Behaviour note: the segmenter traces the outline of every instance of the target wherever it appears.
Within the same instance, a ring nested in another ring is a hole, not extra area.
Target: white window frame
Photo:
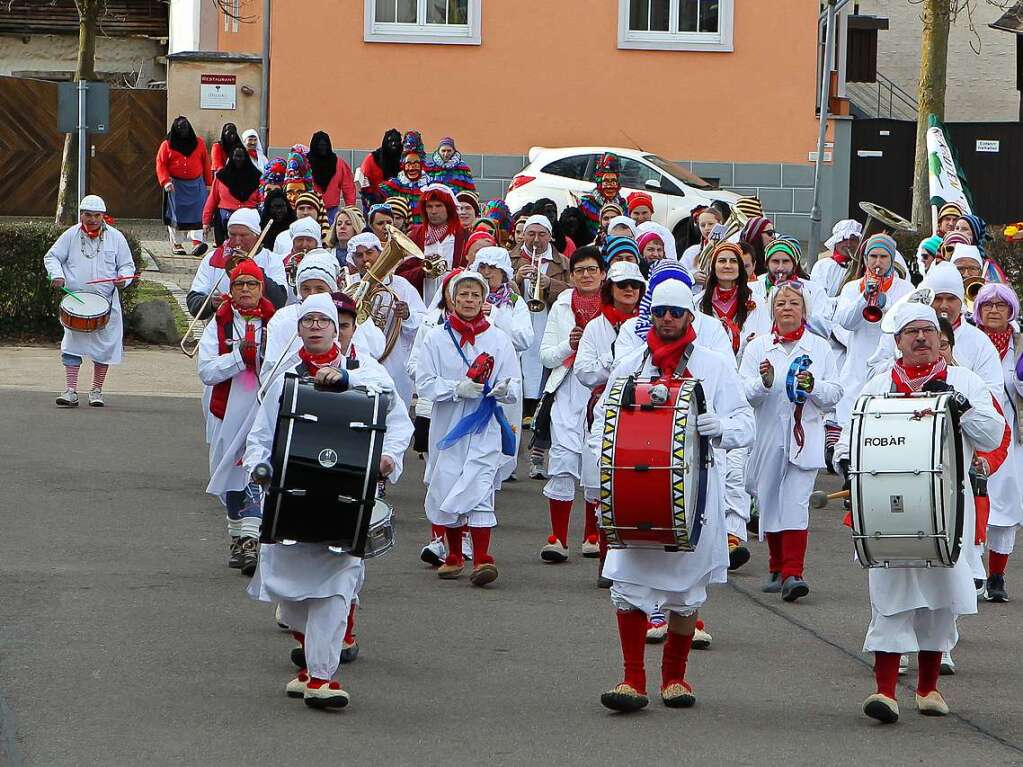
[[[365,0],[364,21],[364,42],[430,44],[471,45],[481,45],[481,0],[468,0],[468,23],[464,25],[427,24],[425,20],[427,0],[417,0],[417,24],[412,24],[375,21],[375,0]]]
[[[696,32],[688,32],[634,31],[629,28],[629,13],[631,0],[619,0],[618,41],[618,49],[729,52],[733,52],[733,21],[735,0],[719,0],[719,29],[718,33]],[[669,30],[678,28],[679,10],[679,0],[669,0]]]
[[[237,17],[240,15],[240,0],[230,0],[227,4],[234,15],[233,16],[226,12],[223,12],[224,20],[224,32],[239,32],[239,21]]]

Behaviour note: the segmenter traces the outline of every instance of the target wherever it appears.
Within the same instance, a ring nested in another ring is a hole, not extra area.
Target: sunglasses
[[[614,283],[619,289],[625,289],[642,290],[645,286],[643,283],[631,280],[626,280]]]
[[[665,317],[665,315],[670,314],[673,319],[681,319],[687,310],[679,307],[661,306],[651,308],[651,314],[658,319]]]

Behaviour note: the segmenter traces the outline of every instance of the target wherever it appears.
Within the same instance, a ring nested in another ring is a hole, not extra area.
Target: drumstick
[[[72,297],[80,303],[85,304],[84,300],[79,297],[76,293],[70,290],[63,286],[62,285],[60,289],[68,295]]]
[[[105,278],[89,281],[84,284],[90,285],[111,282],[116,282],[136,279],[142,276],[139,274],[135,274],[135,275],[111,278]]]
[[[816,509],[824,508],[829,501],[849,498],[850,494],[850,490],[844,490],[834,493],[828,494],[823,491],[816,491],[811,494],[809,500],[810,506]]]

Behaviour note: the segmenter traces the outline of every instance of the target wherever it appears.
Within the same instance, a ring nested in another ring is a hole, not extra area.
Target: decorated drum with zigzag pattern
[[[700,382],[692,379],[649,382],[639,382],[633,377],[616,379],[608,385],[600,459],[600,491],[599,524],[612,548],[652,548],[687,552],[695,550],[702,528],[707,486],[707,463],[711,457],[709,444],[696,433],[696,416],[705,410],[704,394]]]

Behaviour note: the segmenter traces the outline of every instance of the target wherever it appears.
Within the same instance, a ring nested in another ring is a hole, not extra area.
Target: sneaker
[[[196,244],[191,253],[192,256],[201,258],[203,256],[208,252],[209,247],[208,243],[203,241]]]
[[[343,642],[340,657],[340,663],[345,664],[350,663],[356,660],[359,654],[359,645],[357,641],[350,642],[352,643]]]
[[[541,550],[540,557],[544,562],[551,563],[562,563],[568,560],[569,556],[569,551],[567,547],[562,544],[556,536],[550,535],[547,543]]]
[[[691,647],[697,650],[706,650],[710,649],[712,641],[712,637],[704,628],[698,627],[694,631],[694,635]]]
[[[242,537],[240,541],[241,550],[240,555],[241,566],[240,567],[242,574],[247,577],[251,577],[255,572],[258,562],[259,541],[255,538],[247,537]]]
[[[350,700],[349,694],[343,690],[338,682],[319,679],[311,677],[307,685],[303,696],[306,705],[315,708],[343,708],[347,706]]]
[[[974,578],[973,582],[974,582],[976,593],[978,600],[986,598],[986,580],[982,579],[978,579]]]
[[[736,570],[745,564],[750,560],[751,555],[749,550],[741,539],[734,535],[730,534],[728,536],[729,563],[728,570],[732,571]]]
[[[898,676],[903,676],[907,674],[909,669],[909,658],[908,654],[901,654],[899,663],[898,672]]]
[[[296,677],[289,681],[286,686],[286,696],[294,698],[303,698],[310,678],[306,669],[302,668],[297,674]]]
[[[997,574],[987,578],[986,593],[986,597],[988,601],[998,603],[1007,603],[1009,600],[1004,579],[1004,575]]]
[[[874,693],[867,698],[863,705],[863,710],[864,714],[885,724],[889,724],[897,722],[899,715],[899,711],[897,701],[880,693]]]
[[[94,389],[90,391],[88,398],[88,403],[90,407],[104,407],[104,402],[101,389]]]
[[[175,243],[172,248],[172,254],[176,256],[183,256],[187,255],[187,252],[181,243]]]
[[[915,697],[917,708],[922,715],[929,716],[945,716],[949,714],[949,708],[943,697],[937,690],[933,690],[927,696],[920,696],[918,693]]]
[[[790,576],[783,581],[781,592],[783,600],[787,602],[793,602],[800,598],[805,597],[810,591],[808,584],[801,578],[794,576]]]
[[[230,545],[229,546],[229,557],[228,564],[229,568],[236,569],[241,568],[241,539],[238,537],[232,536]]]
[[[591,536],[584,541],[581,546],[581,555],[586,558],[598,558],[600,555],[600,550],[598,540],[596,536]]]
[[[473,549],[471,536],[468,531],[463,532],[461,547],[463,559],[470,561],[473,560]]]
[[[421,549],[420,560],[426,563],[433,567],[439,567],[443,565],[447,556],[446,546],[443,538],[435,538],[428,544]]]
[[[656,643],[660,643],[666,639],[668,628],[668,623],[665,615],[660,612],[655,612],[649,616],[646,634],[646,642],[651,644]]]
[[[649,701],[648,697],[628,684],[622,683],[611,690],[601,695],[601,704],[607,708],[616,711],[628,713],[638,711],[647,706]]]
[[[484,563],[474,568],[471,573],[470,578],[470,582],[475,586],[482,587],[498,579],[498,570],[495,564],[491,563]]]
[[[60,395],[58,395],[55,401],[58,406],[63,407],[77,407],[79,404],[79,398],[77,392],[71,389],[67,389]]]
[[[690,685],[684,681],[679,682],[672,682],[661,689],[661,696],[663,704],[667,707],[672,708],[686,708],[694,706],[696,701],[696,697]]]
[[[529,469],[529,473],[528,475],[530,479],[539,479],[544,480],[548,479],[543,469],[542,464],[531,463]]]
[[[940,675],[944,676],[955,675],[955,665],[951,657],[950,652],[944,651],[942,654],[940,664]]]
[[[781,593],[783,584],[780,573],[770,572],[760,588],[763,593]]]

